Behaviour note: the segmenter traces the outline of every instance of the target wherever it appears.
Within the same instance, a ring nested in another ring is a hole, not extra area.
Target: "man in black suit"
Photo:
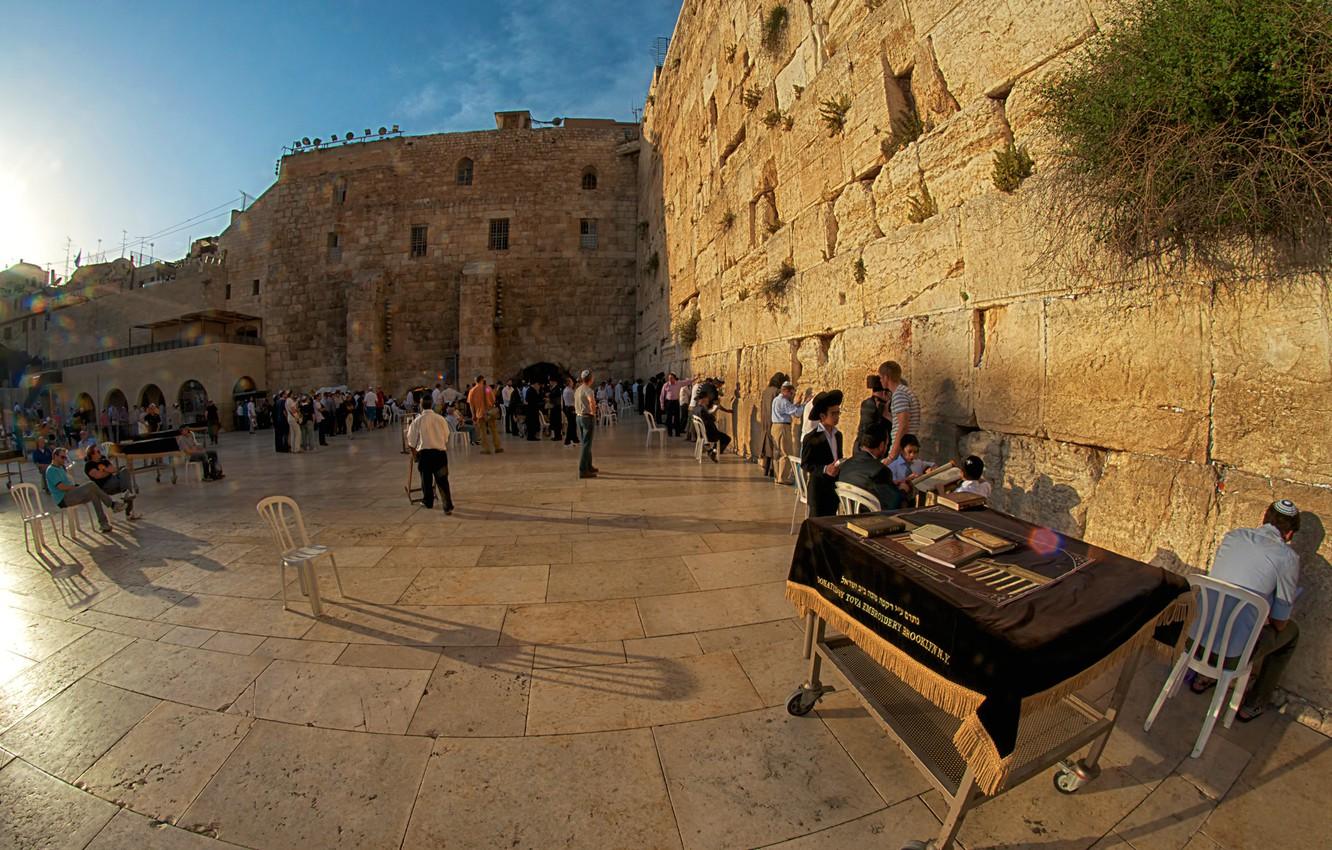
[[[878,500],[882,510],[899,509],[903,494],[893,481],[891,472],[883,464],[881,459],[886,452],[890,428],[888,423],[881,421],[872,424],[868,429],[862,429],[859,439],[859,444],[853,455],[842,464],[837,477],[839,482],[856,486],[874,495]]]
[[[868,429],[877,423],[882,422],[891,393],[883,386],[880,377],[876,374],[867,377],[866,384],[871,394],[861,403],[859,411],[860,416],[855,446],[852,448],[859,448],[863,443],[865,435]]]
[[[813,400],[811,416],[818,424],[802,441],[800,454],[802,470],[808,477],[808,497],[811,516],[829,516],[837,514],[838,502],[835,487],[842,461],[843,437],[837,429],[843,395],[840,389],[818,394]]]
[[[527,441],[534,441],[539,440],[541,435],[541,427],[539,413],[541,408],[544,383],[540,381],[534,381],[526,387],[524,396],[527,427]]]

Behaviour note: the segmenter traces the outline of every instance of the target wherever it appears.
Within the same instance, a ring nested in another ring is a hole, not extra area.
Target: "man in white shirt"
[[[567,377],[561,395],[561,415],[565,417],[566,425],[564,439],[564,446],[577,445],[581,444],[577,431],[577,422],[575,408],[575,397],[574,382],[572,377]]]
[[[596,424],[597,409],[596,394],[592,386],[592,374],[590,370],[583,370],[580,375],[579,385],[574,394],[574,406],[576,411],[581,445],[579,468],[579,479],[596,478],[598,470],[592,463],[592,442]]]
[[[409,424],[406,440],[416,460],[422,483],[422,504],[427,511],[433,509],[435,484],[439,486],[444,502],[444,513],[451,514],[454,509],[448,478],[447,446],[450,434],[450,428],[447,420],[433,409],[426,409]]]
[[[440,383],[437,383],[431,393],[431,407],[438,412],[442,411],[443,403],[442,389]]]
[[[1251,656],[1256,676],[1237,714],[1241,722],[1248,722],[1262,713],[1288,664],[1298,641],[1299,629],[1290,612],[1299,593],[1300,559],[1290,545],[1300,526],[1300,513],[1292,501],[1283,498],[1269,505],[1260,527],[1234,529],[1223,537],[1209,574],[1214,578],[1249,590],[1268,599],[1270,609],[1267,621],[1259,624],[1253,606],[1246,606],[1237,617],[1224,653],[1227,660],[1240,656],[1254,629],[1261,629]],[[1198,676],[1191,687],[1195,693],[1202,693],[1216,683]],[[1196,623],[1192,633],[1194,639],[1205,633],[1207,624]],[[1227,605],[1213,615],[1224,618],[1229,616],[1234,606]],[[1222,648],[1212,646],[1213,653]]]
[[[247,415],[249,426],[249,431],[252,436],[255,433],[257,428],[257,412],[255,403],[252,398],[247,404]]]

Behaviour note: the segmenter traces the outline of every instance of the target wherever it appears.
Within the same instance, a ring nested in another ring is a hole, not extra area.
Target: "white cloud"
[[[431,116],[440,111],[446,100],[443,94],[434,83],[428,83],[399,102],[396,110],[404,117],[410,119],[419,119]]]

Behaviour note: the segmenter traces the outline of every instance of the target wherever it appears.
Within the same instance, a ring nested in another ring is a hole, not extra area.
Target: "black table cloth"
[[[845,529],[849,516],[810,519],[801,528],[788,579],[788,596],[801,611],[814,610],[868,654],[944,710],[964,721],[953,741],[976,772],[981,789],[991,793],[1002,783],[1014,752],[1021,715],[1056,702],[1152,638],[1154,627],[1179,615],[1175,601],[1189,589],[1185,578],[989,509],[961,512],[939,506],[890,512],[913,527],[930,523],[954,530],[978,528],[1019,543],[1014,551],[985,559],[999,570],[1008,565],[1037,581],[1013,582],[1014,592],[999,592],[965,574],[975,562],[951,569],[916,556],[908,534],[866,540]]]

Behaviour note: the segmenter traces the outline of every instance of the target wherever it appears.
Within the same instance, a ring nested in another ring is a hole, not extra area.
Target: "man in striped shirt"
[[[878,371],[881,385],[891,392],[887,419],[892,427],[888,452],[884,456],[883,461],[886,465],[896,459],[901,452],[902,439],[907,434],[920,435],[921,421],[921,412],[920,403],[902,376],[902,369],[899,363],[890,360],[881,364]]]

